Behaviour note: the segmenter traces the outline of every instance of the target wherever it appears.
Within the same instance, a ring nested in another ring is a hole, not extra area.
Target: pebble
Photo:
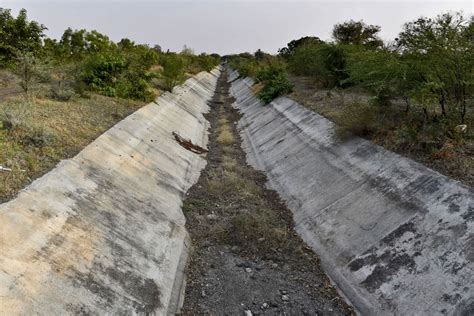
[[[252,271],[252,269],[250,268],[245,268],[245,270],[247,273],[251,273]]]
[[[249,310],[245,310],[244,313],[245,316],[252,316],[252,312]]]
[[[289,296],[285,294],[283,295],[282,295],[281,299],[284,301],[289,301]]]
[[[214,214],[208,214],[206,217],[211,220],[217,220],[218,216]]]
[[[263,303],[262,305],[262,309],[266,309],[270,306],[266,303]]]

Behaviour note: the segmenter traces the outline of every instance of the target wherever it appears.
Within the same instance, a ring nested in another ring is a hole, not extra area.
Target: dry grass
[[[74,97],[67,102],[59,102],[43,97],[34,97],[28,100],[20,96],[15,97],[0,103],[0,121],[6,121],[6,124],[0,124],[0,165],[12,169],[12,172],[0,172],[0,201],[8,200],[33,179],[43,174],[53,167],[61,160],[75,155],[84,147],[117,122],[137,109],[142,104],[136,101],[111,98],[92,94],[89,99]]]
[[[222,165],[223,169],[230,171],[236,171],[237,167],[237,163],[236,159],[226,156],[224,156],[222,160]]]
[[[261,92],[264,87],[264,84],[262,83],[258,83],[254,84],[251,88],[252,93],[255,95],[256,95],[260,92]]]
[[[225,117],[223,117],[218,120],[218,125],[219,125],[218,129],[219,133],[217,139],[217,140],[220,144],[224,146],[228,146],[233,144],[235,143],[235,139],[233,134],[230,128],[228,121]]]
[[[222,130],[221,130],[218,136],[217,140],[220,144],[225,145],[232,145],[235,141],[234,137],[232,133],[229,129],[224,129]]]

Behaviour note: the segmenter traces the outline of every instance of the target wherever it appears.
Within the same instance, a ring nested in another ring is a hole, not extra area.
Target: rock
[[[231,250],[235,252],[239,250],[239,247],[237,246],[233,246],[232,245]]]
[[[289,301],[290,298],[289,297],[287,294],[283,294],[285,295],[282,295],[281,299],[284,301]]]
[[[208,214],[206,217],[211,220],[217,220],[218,218],[219,217],[215,214]]]
[[[467,125],[465,124],[460,124],[462,125],[457,125],[455,128],[456,132],[461,133],[466,133],[467,129]]]
[[[201,295],[203,298],[206,297],[206,294],[204,290],[202,290]]]
[[[247,267],[246,269],[245,267],[245,271],[248,273],[251,273],[252,271],[252,269]]]
[[[263,303],[261,307],[263,309],[267,309],[269,306],[269,304],[265,303]]]
[[[244,313],[245,316],[252,316],[252,312],[249,310],[245,310]]]

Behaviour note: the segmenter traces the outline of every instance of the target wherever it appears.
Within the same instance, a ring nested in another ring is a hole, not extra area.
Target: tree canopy
[[[27,52],[35,53],[39,51],[42,45],[42,39],[44,36],[44,32],[47,28],[45,26],[34,21],[28,21],[26,9],[21,9],[17,17],[11,16],[11,10],[0,8],[0,63],[7,64],[13,61],[16,55],[20,52],[26,53]]]
[[[334,26],[332,34],[335,41],[339,44],[360,45],[369,48],[377,48],[383,45],[383,41],[377,35],[380,31],[382,27],[375,25],[369,25],[365,24],[362,20],[358,21],[351,20],[343,23],[337,24]]]

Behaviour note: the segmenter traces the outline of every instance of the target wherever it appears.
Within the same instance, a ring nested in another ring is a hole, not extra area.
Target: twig
[[[208,150],[201,147],[192,143],[190,140],[185,139],[176,132],[172,132],[172,134],[177,142],[183,147],[188,150],[195,153],[200,154],[206,153],[209,151]]]
[[[2,166],[0,166],[0,171],[9,172],[13,170],[10,168],[6,168]]]

